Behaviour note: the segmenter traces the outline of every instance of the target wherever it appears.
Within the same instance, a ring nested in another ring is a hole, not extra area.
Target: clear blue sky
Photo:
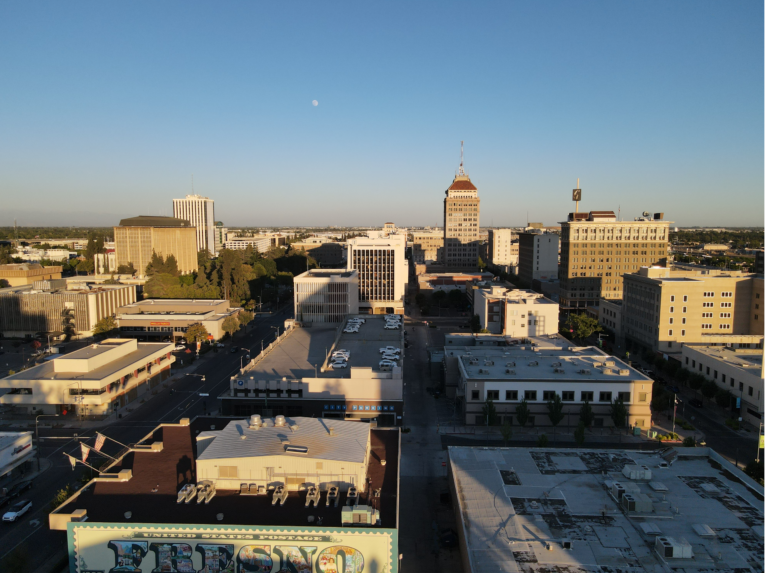
[[[481,195],[481,225],[522,225],[527,220],[556,224],[573,208],[569,195],[579,176],[584,192],[581,210],[621,209],[625,219],[647,211],[663,211],[680,225],[764,225],[764,125],[763,2],[751,0],[599,1],[405,2],[163,2],[2,2],[0,17],[0,225],[11,224],[15,215],[23,225],[115,225],[121,217],[172,213],[172,199],[188,193],[193,172],[196,192],[214,198],[217,218],[229,226],[264,225],[441,224],[443,196],[458,166],[460,140],[465,140],[465,167]]]

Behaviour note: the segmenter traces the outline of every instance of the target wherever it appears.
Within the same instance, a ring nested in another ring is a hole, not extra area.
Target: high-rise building
[[[359,276],[359,302],[360,312],[367,312],[374,314],[397,313],[401,315],[404,311],[404,300],[405,286],[408,280],[408,264],[405,258],[406,235],[390,235],[384,238],[374,238],[360,237],[349,239],[347,243],[348,254],[347,259],[347,270],[357,269]]]
[[[463,143],[462,141],[462,158],[458,172],[449,188],[445,191],[444,208],[444,264],[448,269],[476,270],[478,265],[479,249],[479,208],[480,200],[477,194],[477,189],[463,169]]]
[[[412,257],[415,264],[437,263],[441,261],[443,257],[444,233],[441,231],[412,231],[413,242]]]
[[[227,235],[228,229],[224,226],[222,222],[218,221],[215,223],[214,234],[214,243],[215,253],[217,253],[223,248],[227,240]]]
[[[306,272],[294,277],[294,307],[296,319],[303,324],[315,322],[322,323],[332,323],[344,321],[347,315],[358,314],[359,307],[358,284],[358,271],[311,269]]]
[[[598,306],[600,298],[621,299],[623,291],[623,275],[637,272],[641,267],[666,266],[667,260],[670,221],[663,221],[663,213],[655,213],[652,218],[646,215],[627,222],[618,221],[613,211],[591,211],[587,213],[570,213],[567,221],[561,223],[561,254],[558,274],[560,285],[560,306],[565,309],[581,309]]]
[[[214,200],[198,195],[188,195],[183,199],[173,199],[173,209],[174,217],[188,221],[196,230],[197,251],[201,251],[207,250],[212,254],[217,254],[216,245],[214,207]]]
[[[539,231],[532,231],[519,234],[519,261],[518,276],[526,285],[532,285],[534,280],[545,281],[556,279],[558,275],[559,245],[559,237],[553,233],[543,233]]]
[[[175,256],[180,274],[186,274],[197,271],[197,251],[195,236],[195,230],[188,221],[171,217],[149,216],[140,216],[121,220],[119,226],[114,228],[116,263],[118,267],[132,264],[139,277],[143,277],[154,252],[164,258],[170,255]]]
[[[511,264],[511,239],[512,233],[511,229],[489,229],[488,234],[488,259],[490,263],[495,266],[507,266]]]

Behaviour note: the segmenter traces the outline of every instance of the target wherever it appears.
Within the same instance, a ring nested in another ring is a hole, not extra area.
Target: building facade
[[[37,281],[55,279],[61,279],[62,266],[51,266],[43,267],[42,265],[34,263],[23,263],[21,264],[14,264],[0,265],[0,280],[6,280],[11,287],[30,285]]]
[[[117,267],[132,264],[138,277],[146,277],[146,269],[152,259],[153,252],[165,258],[172,254],[176,259],[179,270],[183,275],[198,271],[196,229],[186,220],[168,217],[140,216],[121,220],[120,226],[114,227],[116,262]]]
[[[372,314],[403,313],[405,288],[408,280],[408,267],[405,257],[406,235],[391,235],[383,238],[368,238],[360,237],[349,239],[347,243],[347,270],[358,270],[360,312],[367,312]]]
[[[313,258],[323,268],[337,268],[344,264],[345,245],[339,242],[335,242],[323,237],[311,237],[301,241],[292,243],[291,247],[297,251],[303,251]]]
[[[663,220],[663,213],[654,214],[653,219],[643,218],[634,221],[618,222],[613,211],[592,211],[588,213],[570,213],[567,222],[561,223],[561,253],[559,270],[560,292],[560,304],[563,309],[581,309],[598,306],[600,298],[619,299],[623,296],[623,276],[644,267],[657,266],[666,266],[669,237],[669,226],[671,222]]]
[[[173,209],[174,217],[187,221],[195,228],[196,246],[196,251],[209,251],[212,255],[216,255],[216,229],[213,200],[199,195],[188,195],[183,199],[173,199]]]
[[[510,265],[512,261],[511,247],[512,235],[511,229],[489,229],[488,234],[488,262],[493,265],[501,267]]]
[[[511,289],[501,286],[492,286],[488,288],[478,288],[472,290],[473,298],[474,314],[479,316],[481,329],[487,329],[490,333],[522,338],[553,335],[557,334],[558,330],[559,308],[558,304],[531,290]]]
[[[183,338],[190,325],[199,323],[203,325],[210,336],[210,340],[218,340],[224,336],[223,323],[226,318],[237,315],[241,309],[230,307],[229,301],[213,299],[146,299],[122,306],[116,310],[116,317],[121,336],[140,338],[146,340],[170,339],[174,340]]]
[[[622,324],[623,306],[623,300],[613,300],[601,299],[599,303],[599,313],[598,320],[603,328],[613,333],[618,338],[623,336]]]
[[[519,259],[518,276],[526,285],[532,285],[534,279],[542,281],[547,281],[558,277],[559,250],[560,244],[557,234],[549,233],[527,232],[519,234]]]
[[[315,322],[324,323],[335,323],[342,322],[348,314],[357,314],[359,310],[358,291],[358,274],[357,270],[347,271],[341,270],[335,271],[312,269],[306,272],[294,277],[294,317],[302,324]]]
[[[763,334],[763,322],[760,310],[755,308],[764,297],[764,282],[762,276],[733,271],[706,268],[679,270],[661,267],[640,269],[637,273],[624,275],[622,324],[624,337],[656,352],[679,354],[684,344],[701,343],[710,335],[753,334]]]
[[[442,262],[444,253],[444,233],[440,231],[413,231],[412,236],[413,238],[412,257],[415,264],[432,264]]]
[[[456,270],[477,270],[478,263],[480,240],[479,231],[480,201],[477,189],[463,169],[463,159],[458,172],[449,188],[445,191],[444,208],[444,258],[443,263],[446,268]]]

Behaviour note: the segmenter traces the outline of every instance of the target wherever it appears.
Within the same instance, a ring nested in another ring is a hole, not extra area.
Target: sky
[[[579,210],[620,210],[623,220],[660,210],[679,226],[763,226],[764,220],[764,3],[751,0],[537,1],[419,2],[203,2],[124,2],[0,2],[0,225],[91,225],[110,226],[135,215],[172,215],[172,199],[194,192],[214,199],[216,219],[228,226],[271,226],[380,225],[389,220],[401,226],[442,225],[442,201],[459,165],[462,139],[465,169],[480,193],[481,226],[519,226],[531,221],[555,225],[574,209],[570,194],[579,177],[583,195]]]

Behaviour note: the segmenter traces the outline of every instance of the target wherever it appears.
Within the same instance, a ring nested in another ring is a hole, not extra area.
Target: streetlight
[[[276,341],[279,337],[279,331],[280,327],[278,326],[271,326],[271,328],[276,329]]]
[[[40,470],[40,449],[38,429],[38,421],[40,417],[58,417],[60,414],[46,415],[45,414],[36,416],[35,427],[35,438],[37,449],[37,459],[38,473]]]

